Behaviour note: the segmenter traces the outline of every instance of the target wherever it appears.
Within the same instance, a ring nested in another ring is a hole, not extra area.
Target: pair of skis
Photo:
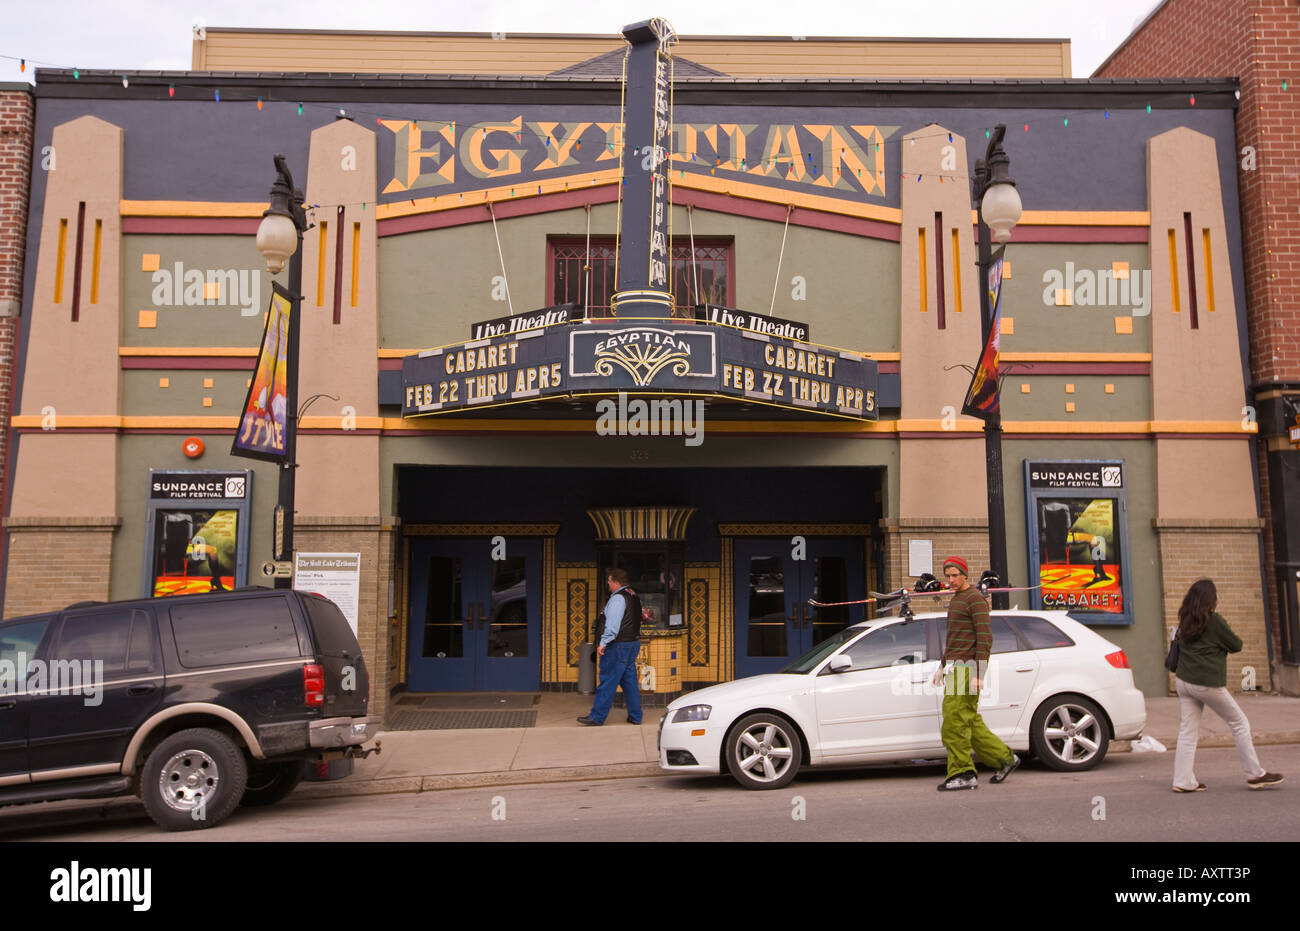
[[[939,596],[955,594],[955,590],[943,588],[922,591],[901,588],[893,592],[883,593],[871,591],[867,593],[872,597],[848,601],[828,603],[820,602],[810,598],[807,603],[815,607],[828,607],[875,603],[886,604],[900,601],[905,603],[915,596]],[[1021,587],[992,587],[976,586],[982,594],[1029,591],[1041,588],[1041,585]]]

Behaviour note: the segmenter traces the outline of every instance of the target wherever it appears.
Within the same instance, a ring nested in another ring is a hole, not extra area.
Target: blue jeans
[[[590,716],[593,721],[602,724],[610,712],[616,690],[621,684],[626,702],[628,719],[634,723],[640,724],[642,717],[642,711],[637,680],[635,660],[640,651],[641,645],[639,640],[630,642],[612,642],[606,646],[604,655],[599,658],[599,682]]]

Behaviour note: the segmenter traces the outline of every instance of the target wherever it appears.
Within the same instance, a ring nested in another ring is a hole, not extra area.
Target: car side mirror
[[[829,663],[828,668],[831,673],[837,673],[847,671],[852,668],[852,661],[850,657],[844,654],[837,654],[831,658]]]

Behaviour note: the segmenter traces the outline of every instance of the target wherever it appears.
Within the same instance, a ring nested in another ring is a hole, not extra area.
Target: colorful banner
[[[1047,609],[1060,609],[1113,614],[1125,614],[1121,573],[1120,535],[1116,523],[1117,500],[1111,497],[1097,498],[1078,497],[1058,498],[1038,497],[1035,502],[1039,537],[1038,546],[1038,571],[1043,607]]]
[[[277,283],[273,283],[273,290],[256,369],[243,408],[231,451],[231,455],[281,462],[286,455],[288,365],[287,360],[292,303],[288,292]]]
[[[989,269],[989,306],[991,310],[991,322],[988,338],[974,372],[962,409],[962,414],[987,420],[1000,412],[998,369],[1000,349],[1000,298],[1002,278],[1002,258],[1000,254]]]

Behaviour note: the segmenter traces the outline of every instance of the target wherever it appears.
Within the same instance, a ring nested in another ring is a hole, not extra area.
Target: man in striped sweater
[[[972,758],[972,749],[986,765],[998,768],[990,781],[1000,784],[1020,763],[1019,759],[986,725],[978,712],[979,693],[987,670],[992,642],[988,605],[980,591],[970,584],[967,563],[954,555],[943,562],[943,571],[948,587],[955,590],[949,605],[945,651],[933,681],[936,686],[944,685],[946,663],[953,663],[943,698],[941,737],[948,754],[947,779],[937,787],[942,791],[979,788]]]

